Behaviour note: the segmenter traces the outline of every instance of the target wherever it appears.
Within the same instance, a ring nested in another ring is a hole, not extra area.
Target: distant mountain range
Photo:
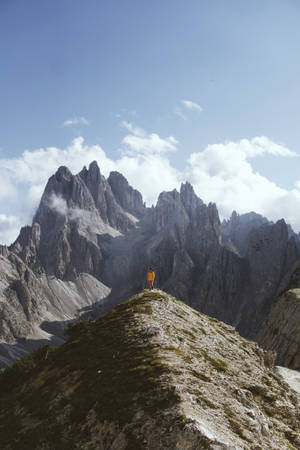
[[[183,299],[192,307],[234,326],[243,336],[254,339],[280,294],[286,290],[300,257],[299,238],[283,220],[273,223],[255,213],[240,215],[234,212],[229,220],[221,224],[215,203],[206,205],[197,197],[190,183],[182,184],[180,191],[162,192],[155,207],[146,207],[140,193],[129,185],[126,179],[119,172],[112,172],[107,180],[102,174],[95,161],[75,176],[65,167],[61,167],[48,181],[32,225],[21,229],[19,237],[10,247],[0,246],[0,360],[4,366],[38,344],[49,342],[58,344],[64,341],[63,330],[68,322],[76,317],[97,316],[144,288],[147,269],[151,264],[156,272],[156,286]]]

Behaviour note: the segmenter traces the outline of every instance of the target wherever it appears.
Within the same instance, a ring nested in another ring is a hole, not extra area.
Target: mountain
[[[23,227],[15,243],[8,248],[2,246],[3,264],[16,274],[16,264],[23,264],[22,273],[30,273],[38,286],[39,293],[31,291],[31,286],[23,275],[9,275],[0,289],[0,349],[6,359],[0,359],[4,365],[15,357],[13,352],[17,345],[18,352],[26,352],[46,338],[54,343],[62,341],[63,327],[77,315],[98,316],[145,287],[145,275],[150,264],[156,271],[156,286],[185,299],[190,306],[234,326],[245,337],[255,338],[278,296],[287,287],[289,274],[300,256],[295,236],[290,236],[288,227],[282,219],[275,224],[265,223],[265,219],[252,213],[246,218],[233,216],[227,228],[231,230],[243,229],[239,236],[245,236],[245,244],[228,244],[228,240],[224,242],[225,224],[221,225],[216,205],[212,203],[207,205],[197,196],[189,183],[182,184],[179,191],[161,192],[155,207],[146,207],[140,193],[129,185],[123,175],[113,171],[107,179],[101,174],[98,164],[94,162],[75,176],[65,167],[60,167],[47,184],[31,226]],[[1,310],[10,307],[9,315],[16,318],[11,322]],[[28,315],[23,307],[28,298],[31,302]],[[10,304],[11,292],[17,300]],[[227,232],[228,237],[234,241],[232,232]],[[20,281],[23,287],[15,291]],[[17,332],[21,323],[22,333]],[[35,335],[31,330],[34,325]],[[238,227],[232,225],[237,221]]]
[[[108,182],[101,174],[96,162],[90,164],[89,171],[85,168],[77,175],[73,176],[66,167],[60,167],[56,173],[48,181],[38,209],[33,219],[33,226],[23,228],[17,240],[10,249],[20,256],[25,262],[36,269],[61,279],[74,279],[82,272],[99,275],[101,271],[101,263],[103,259],[98,243],[98,236],[105,234],[113,236],[118,236],[134,228],[137,219],[124,210],[117,201]],[[135,205],[138,215],[143,214],[144,209],[141,197],[128,186],[129,196],[136,197],[141,201]],[[114,190],[118,189],[118,184],[113,182]],[[116,180],[112,175],[111,180]]]
[[[168,294],[158,290],[150,291],[145,290],[96,321],[79,322],[67,330],[71,339],[55,350],[44,349],[17,363],[0,377],[0,448],[7,450],[52,448],[109,449],[201,449],[299,449],[300,399],[272,369],[272,355],[260,349],[257,345],[239,336],[232,327],[199,313]]]

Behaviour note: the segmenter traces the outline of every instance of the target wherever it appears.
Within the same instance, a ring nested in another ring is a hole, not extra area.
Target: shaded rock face
[[[136,217],[139,217],[145,214],[145,206],[143,202],[142,195],[136,190],[131,187],[125,177],[118,172],[114,171],[110,173],[108,180],[107,180],[116,199],[120,206],[126,211],[132,214]]]
[[[206,206],[195,194],[192,187],[188,183],[181,186],[181,191],[164,192],[159,196],[157,204],[140,223],[139,231],[107,245],[104,252],[109,255],[105,262],[103,276],[106,285],[119,287],[121,295],[131,295],[143,286],[140,280],[144,280],[148,265],[153,265],[157,273],[157,285],[163,289],[187,299],[188,303],[197,309],[234,325],[244,336],[255,337],[273,302],[278,297],[280,282],[291,268],[298,257],[298,251],[293,237],[289,239],[284,221],[260,227],[249,233],[249,242],[246,255],[242,257],[221,244],[220,223],[216,206],[212,204]],[[127,283],[127,290],[121,290]],[[128,284],[132,290],[128,290]]]
[[[275,305],[265,322],[257,337],[257,341],[262,347],[276,352],[277,356],[276,363],[281,366],[285,366],[293,369],[300,370],[300,288],[295,288],[289,290],[283,294]]]
[[[238,226],[229,225],[230,229],[242,230],[235,244],[243,240],[241,236],[247,236],[243,249],[239,251],[222,242],[222,230],[216,205],[211,203],[207,205],[198,197],[189,183],[182,184],[180,191],[162,192],[155,207],[145,208],[140,194],[130,186],[125,178],[116,172],[112,172],[107,181],[95,162],[75,176],[65,167],[61,167],[49,180],[31,227],[24,227],[15,243],[8,250],[19,258],[39,278],[55,279],[55,295],[62,301],[70,296],[67,292],[73,282],[79,287],[81,276],[89,275],[88,290],[93,292],[93,302],[100,306],[101,312],[109,310],[124,299],[145,287],[145,278],[149,266],[153,266],[156,273],[155,285],[173,294],[183,297],[187,303],[196,309],[235,326],[242,335],[252,338],[256,336],[274,301],[284,289],[289,275],[299,257],[299,252],[294,236],[290,237],[284,221],[259,225],[265,219],[251,212],[246,221],[243,216],[232,218],[231,223],[238,221]],[[100,302],[90,284],[96,281],[111,291],[108,300]],[[249,222],[256,225],[249,231]],[[63,290],[59,282],[65,283]]]
[[[266,218],[254,212],[239,215],[234,210],[229,220],[223,220],[221,227],[222,238],[224,243],[230,248],[234,248],[238,251],[240,255],[245,255],[248,246],[249,240],[249,233],[254,229],[259,228],[263,225],[267,224],[271,224]]]
[[[58,345],[64,343],[63,327],[81,311],[85,311],[97,302],[103,301],[110,294],[110,289],[93,277],[83,273],[73,282],[65,282],[54,277],[50,277],[45,274],[38,275],[15,254],[4,247],[0,246],[0,364],[0,368],[9,365],[16,359],[21,357],[34,348],[48,342],[54,345]]]
[[[24,447],[25,435],[27,448],[34,450],[44,448],[111,449],[119,450],[134,449],[163,450],[184,449],[196,450],[203,449],[214,450],[218,449],[255,450],[259,448],[272,450],[285,449],[297,450],[299,446],[300,399],[274,371],[268,355],[254,343],[240,337],[232,327],[197,312],[178,300],[159,290],[149,291],[145,290],[96,321],[81,322],[69,330],[70,340],[54,351],[40,352],[39,361],[34,361],[32,370],[26,365],[21,377],[12,370],[0,376],[0,447],[10,450]],[[11,433],[11,424],[18,424]]]
[[[249,234],[249,242],[245,257],[247,262],[250,279],[250,283],[253,299],[252,308],[247,308],[253,324],[257,324],[253,329],[257,333],[262,323],[262,318],[267,316],[272,306],[282,291],[282,283],[285,279],[285,275],[289,273],[300,256],[297,247],[294,237],[289,238],[286,223],[282,219],[275,224],[271,225],[265,225],[253,230]],[[247,327],[247,315],[245,315],[241,323],[241,327]],[[252,337],[256,336],[252,334]]]

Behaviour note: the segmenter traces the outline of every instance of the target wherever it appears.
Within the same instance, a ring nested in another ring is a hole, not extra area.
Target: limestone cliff
[[[143,449],[147,450],[202,449],[254,450],[258,449],[283,450],[296,450],[300,447],[299,432],[299,398],[272,369],[272,358],[254,343],[240,337],[232,327],[197,312],[162,291],[154,290],[137,295],[97,321],[81,322],[69,329],[70,341],[55,350],[44,348],[7,370],[0,378],[0,447],[5,450],[66,449],[105,449],[116,450]]]
[[[277,353],[276,363],[279,365],[288,367],[294,369],[300,370],[300,289],[295,288],[289,290],[283,294],[270,313],[257,337],[259,344],[263,347],[271,350]]]
[[[248,245],[249,237],[249,233],[254,229],[261,227],[262,225],[270,223],[266,218],[254,212],[239,215],[235,210],[231,216],[228,220],[223,220],[221,226],[222,238],[224,243],[231,248],[236,248],[240,255],[245,255]]]
[[[96,302],[101,304],[110,293],[110,289],[98,280],[87,274],[81,274],[72,282],[63,281],[44,274],[37,274],[14,253],[4,246],[0,246],[0,368],[10,365],[14,360],[23,356],[34,348],[46,343],[57,345],[64,343],[63,329],[65,325],[77,315],[82,312],[95,308]]]

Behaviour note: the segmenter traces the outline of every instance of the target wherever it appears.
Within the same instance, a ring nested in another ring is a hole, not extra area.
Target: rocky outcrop
[[[281,366],[285,366],[292,369],[300,370],[300,289],[295,288],[289,290],[283,294],[270,313],[257,337],[257,340],[262,347],[276,352],[277,356],[276,363]]]
[[[138,217],[142,216],[146,212],[146,208],[143,201],[142,196],[137,190],[132,188],[124,176],[118,172],[114,171],[110,173],[110,174],[107,180],[117,201],[122,208],[126,211],[132,214],[133,216]]]
[[[98,305],[101,309],[102,301],[110,294],[110,289],[88,274],[81,274],[72,282],[67,282],[51,277],[34,273],[17,255],[3,246],[0,250],[0,305],[1,309],[0,320],[0,368],[10,364],[16,359],[22,356],[33,348],[47,342],[57,345],[64,342],[63,329],[67,323],[81,313],[85,314],[87,310]]]
[[[135,227],[136,218],[128,216],[128,212],[132,212],[130,205],[126,205],[126,201],[122,205],[115,196],[109,183],[101,173],[99,168],[96,162],[92,162],[89,167],[89,171],[85,168],[79,173],[79,177],[83,180],[85,184],[92,196],[94,201],[94,205],[100,216],[104,222],[114,229],[124,233]],[[127,190],[133,190],[128,184]],[[125,208],[129,206],[129,211]],[[125,209],[122,209],[124,205]]]
[[[162,291],[155,290],[141,293],[97,321],[81,322],[69,329],[70,341],[52,352],[46,348],[0,376],[0,447],[8,450],[24,447],[25,438],[27,448],[34,449],[46,448],[135,449],[163,450],[184,449],[227,449],[254,450],[260,448],[274,450],[299,448],[300,399],[279,376],[274,373],[270,356],[255,344],[240,337],[232,327],[199,313]],[[17,427],[11,433],[11,425],[18,423]]]

